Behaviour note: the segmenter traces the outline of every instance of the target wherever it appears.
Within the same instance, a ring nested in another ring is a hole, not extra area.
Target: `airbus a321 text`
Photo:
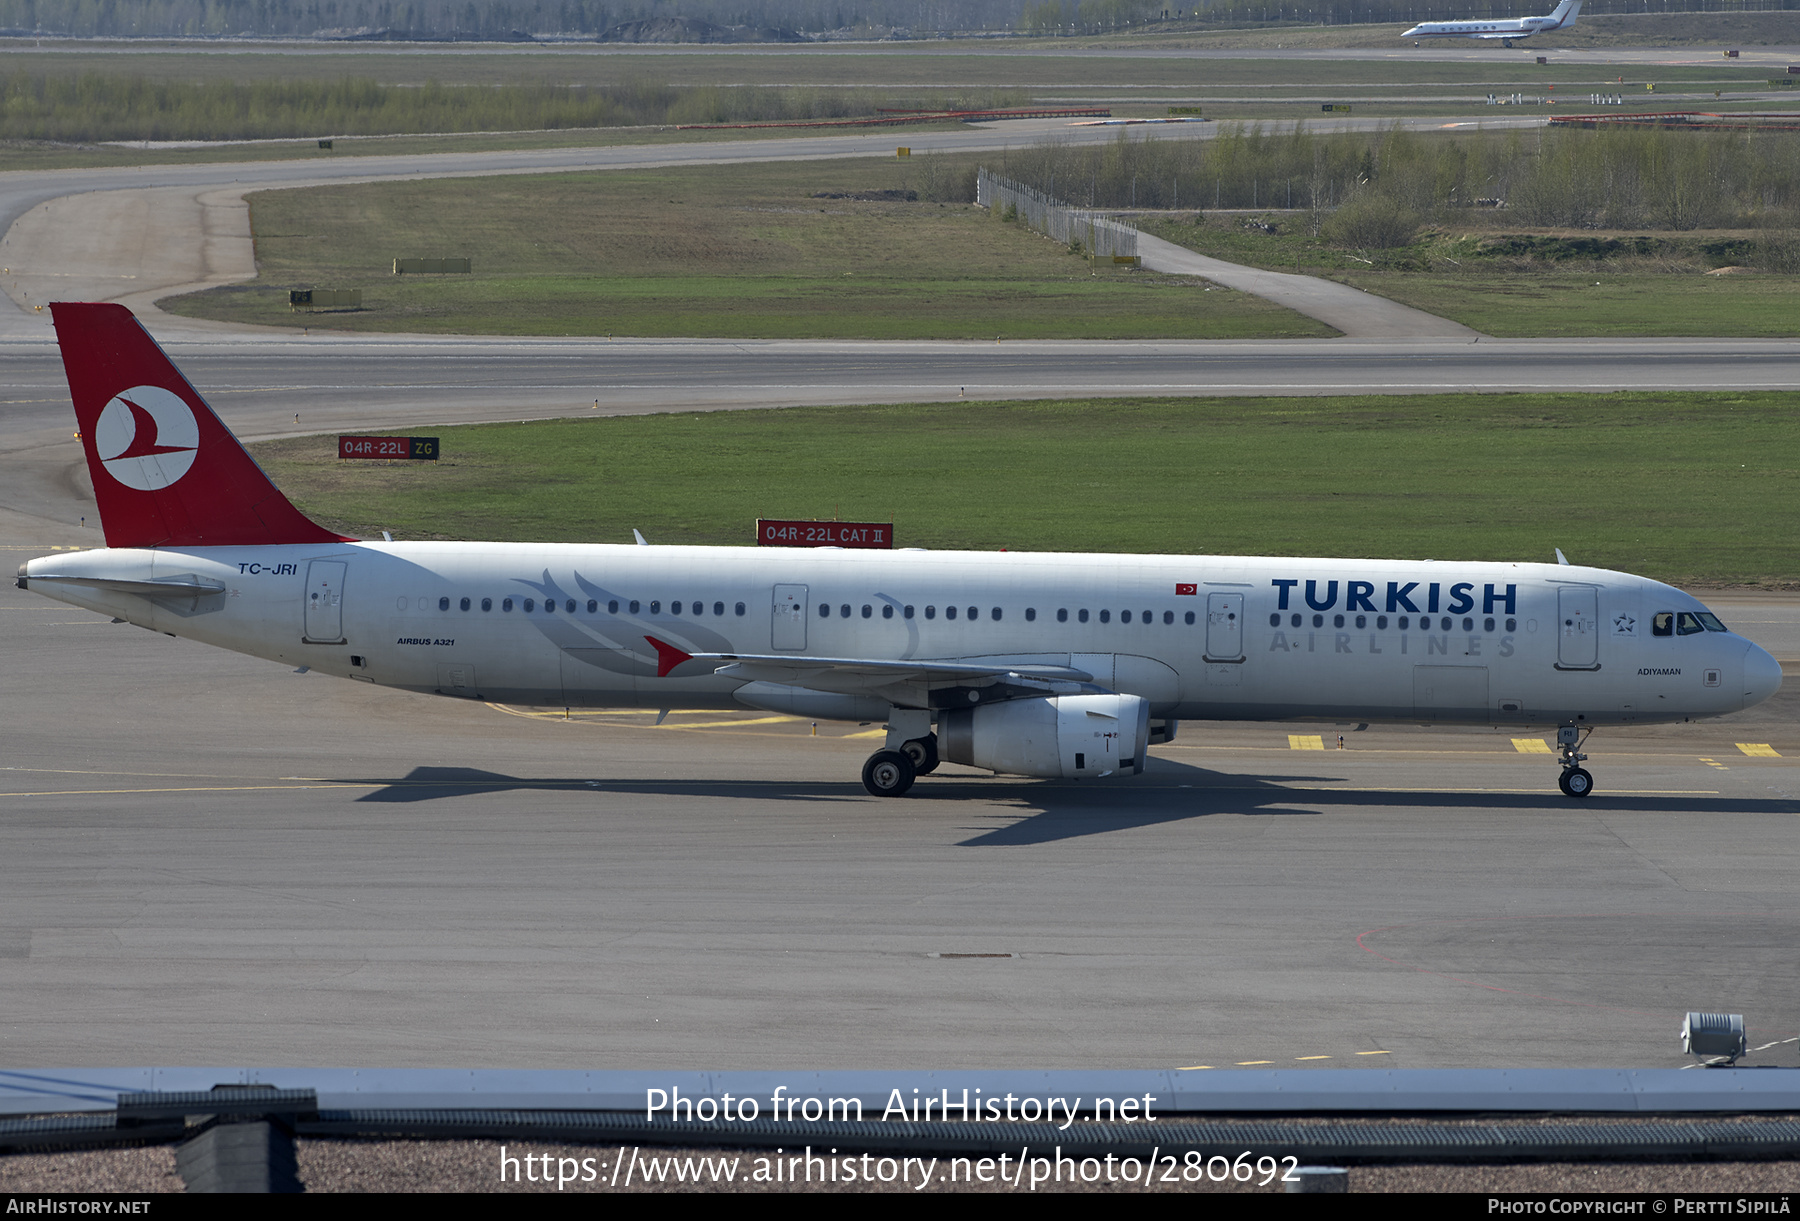
[[[1420,23],[1401,34],[1402,38],[1454,37],[1502,41],[1504,46],[1511,47],[1514,41],[1536,34],[1566,28],[1573,25],[1578,18],[1583,0],[1561,0],[1550,15],[1500,20],[1463,20]]]
[[[1090,779],[1142,772],[1149,747],[1175,738],[1179,720],[1350,720],[1556,728],[1565,794],[1583,798],[1593,787],[1579,748],[1595,726],[1680,721],[1734,712],[1768,698],[1781,684],[1778,662],[1678,588],[1620,572],[1564,564],[1128,555],[360,541],[326,530],[296,511],[125,308],[104,303],[51,306],[108,546],[30,560],[18,570],[19,587],[147,628],[315,671],[440,696],[550,706],[754,708],[807,717],[884,723],[888,738],[862,769],[870,793],[898,797],[943,760],[1013,775]]]

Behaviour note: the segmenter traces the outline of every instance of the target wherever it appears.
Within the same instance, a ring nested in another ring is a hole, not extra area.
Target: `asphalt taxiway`
[[[210,1063],[667,1067],[1676,1065],[1680,1016],[1691,1008],[1745,1013],[1760,1063],[1800,1064],[1800,984],[1789,967],[1800,920],[1800,747],[1794,686],[1762,708],[1706,724],[1601,733],[1590,745],[1599,794],[1578,804],[1555,792],[1553,760],[1493,731],[1190,724],[1143,777],[1114,784],[1021,781],[948,766],[897,802],[866,797],[856,776],[876,730],[719,713],[557,715],[406,695],[287,669],[124,626],[7,587],[0,596],[7,647],[0,655],[0,848],[11,881],[0,894],[0,976],[9,1064]],[[1713,602],[1791,662],[1800,654],[1800,605],[1788,597]]]

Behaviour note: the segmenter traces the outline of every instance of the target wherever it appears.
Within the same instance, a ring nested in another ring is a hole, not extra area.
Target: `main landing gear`
[[[1559,761],[1563,769],[1558,785],[1565,795],[1577,798],[1584,798],[1590,795],[1593,789],[1593,779],[1590,773],[1578,765],[1589,757],[1579,752],[1578,748],[1586,739],[1577,726],[1561,726],[1558,731]]]
[[[936,733],[928,733],[925,737],[907,740],[896,750],[878,751],[866,761],[862,774],[864,786],[870,794],[879,797],[899,797],[909,790],[917,776],[932,773],[939,764]]]

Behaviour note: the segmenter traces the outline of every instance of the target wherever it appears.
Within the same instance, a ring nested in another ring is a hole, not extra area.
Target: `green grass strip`
[[[1606,395],[1453,395],[1316,398],[1118,399],[819,408],[579,419],[442,429],[443,461],[409,466],[338,462],[332,437],[257,445],[258,458],[303,509],[340,528],[370,536],[385,527],[403,538],[629,542],[634,526],[658,544],[750,544],[755,517],[893,520],[900,545],[948,548],[1550,561],[1558,545],[1575,561],[1691,584],[1788,584],[1800,579],[1800,441],[1790,394],[1625,393]]]

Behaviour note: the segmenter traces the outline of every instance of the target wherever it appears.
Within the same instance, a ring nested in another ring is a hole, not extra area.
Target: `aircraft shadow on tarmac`
[[[1332,811],[1375,806],[1402,811],[1517,811],[1523,813],[1662,813],[1695,816],[1730,814],[1792,815],[1800,812],[1800,802],[1784,794],[1765,798],[1728,798],[1702,795],[1598,794],[1579,802],[1560,796],[1548,782],[1544,793],[1474,792],[1331,788],[1346,781],[1341,776],[1225,773],[1158,758],[1143,777],[1117,782],[1084,783],[1009,777],[942,775],[922,780],[909,798],[876,804],[879,814],[902,817],[911,801],[961,801],[982,807],[981,822],[959,846],[994,847],[1042,844],[1221,815],[1322,816]],[[401,779],[343,778],[343,782],[381,786],[356,799],[360,802],[412,803],[492,793],[561,791],[668,797],[704,797],[783,802],[870,804],[873,800],[855,782],[556,779],[515,777],[473,768],[418,767]]]

